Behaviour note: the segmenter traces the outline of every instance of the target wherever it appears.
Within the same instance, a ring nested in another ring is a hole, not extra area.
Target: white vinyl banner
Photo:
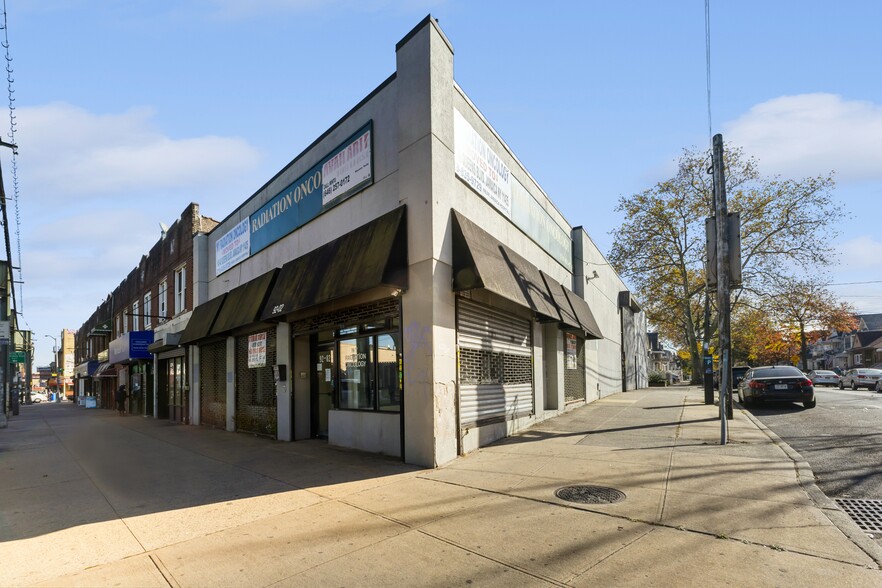
[[[371,179],[371,131],[368,130],[342,149],[322,165],[322,183],[323,187],[322,198],[323,207],[342,194],[346,193],[355,187]]]
[[[512,194],[510,170],[500,158],[465,119],[458,110],[454,109],[454,132],[455,174],[464,181],[506,216],[511,219],[512,209]]]
[[[249,219],[246,218],[235,226],[218,240],[215,245],[216,249],[216,266],[215,275],[219,275],[250,256],[250,236]]]

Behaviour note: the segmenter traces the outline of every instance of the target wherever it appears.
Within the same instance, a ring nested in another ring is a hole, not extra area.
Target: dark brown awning
[[[231,331],[239,327],[259,322],[267,297],[273,286],[280,270],[274,269],[228,292],[225,300],[211,329],[210,334],[215,335]]]
[[[561,318],[551,292],[546,285],[538,268],[455,210],[452,213],[453,223],[453,291],[459,291],[483,288],[531,310],[544,317],[556,321]]]
[[[582,326],[577,317],[565,292],[566,288],[561,284],[543,272],[541,272],[543,278],[548,288],[552,295],[558,310],[561,324],[565,327],[582,330]]]
[[[222,294],[198,306],[193,310],[186,327],[183,332],[180,339],[179,344],[188,344],[208,336],[214,323],[220,308],[227,294]]]
[[[568,301],[569,301],[578,320],[580,328],[586,333],[586,339],[602,339],[603,337],[599,327],[587,302],[571,290],[563,287],[564,292]]]
[[[379,286],[406,289],[408,284],[407,243],[405,205],[394,210],[312,251],[285,264],[281,269],[262,312],[261,320],[276,320],[289,313],[367,290]]]

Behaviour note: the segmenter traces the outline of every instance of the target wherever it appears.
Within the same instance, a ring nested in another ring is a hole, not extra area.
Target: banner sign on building
[[[279,240],[372,183],[372,120],[359,130],[251,215],[247,221],[247,229],[242,227],[243,221],[220,238],[216,244],[216,276]]]
[[[470,186],[507,217],[511,219],[512,207],[511,174],[509,169],[502,160],[481,137],[477,131],[468,123],[458,110],[454,109],[454,133],[455,173]]]
[[[498,210],[567,269],[572,271],[572,247],[571,228],[552,205],[548,206],[544,192],[538,199],[512,175],[506,165],[458,110],[454,109],[454,130],[455,174]]]
[[[223,236],[215,243],[216,263],[217,275],[234,266],[248,257],[250,253],[250,242],[249,219],[244,219]]]
[[[255,334],[249,335],[248,342],[248,368],[266,367],[267,337],[267,332]]]
[[[323,188],[322,205],[327,206],[338,197],[342,197],[349,193],[355,188],[362,186],[371,179],[371,130],[367,129],[360,135],[343,148],[339,150],[322,164],[322,182]]]

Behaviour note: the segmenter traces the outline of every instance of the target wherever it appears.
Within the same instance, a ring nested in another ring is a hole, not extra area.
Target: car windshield
[[[760,368],[755,369],[753,373],[753,378],[793,377],[797,376],[804,377],[804,374],[796,368],[791,366],[774,366],[776,367]]]
[[[813,372],[818,376],[830,376],[835,375],[835,373],[831,371],[818,370],[818,371]]]
[[[860,375],[882,375],[882,370],[874,369],[860,369],[855,371]]]

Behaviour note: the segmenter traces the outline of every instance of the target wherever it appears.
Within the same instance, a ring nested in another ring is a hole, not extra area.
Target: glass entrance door
[[[316,357],[314,363],[314,383],[312,396],[312,437],[327,438],[329,429],[328,422],[329,411],[333,408],[337,376],[335,358],[335,344],[329,344],[316,346]]]

